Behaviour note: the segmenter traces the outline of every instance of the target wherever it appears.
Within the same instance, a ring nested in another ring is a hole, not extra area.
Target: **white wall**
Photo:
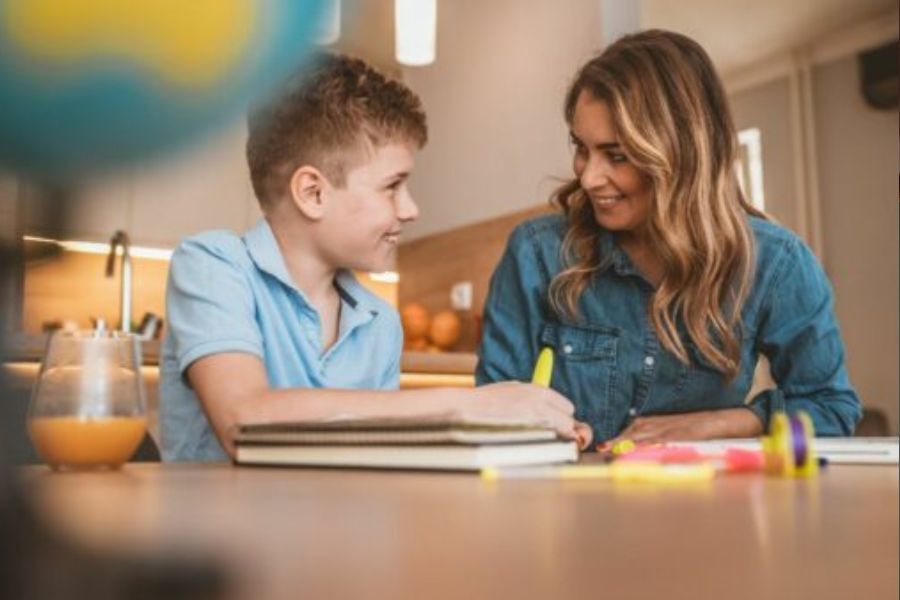
[[[410,239],[512,212],[544,202],[557,184],[551,177],[570,177],[571,167],[562,107],[565,91],[577,68],[601,47],[600,0],[490,0],[455,0],[439,4],[436,63],[426,67],[405,68],[402,75],[409,86],[421,96],[428,114],[430,143],[419,156],[410,187],[421,208],[421,219],[407,229]]]
[[[760,129],[762,142],[763,184],[766,209],[782,224],[791,228],[796,228],[796,208],[794,203],[795,187],[795,157],[792,149],[789,86],[787,78],[781,77],[732,95],[729,97],[736,128],[740,130],[753,127]]]
[[[815,68],[813,72],[815,122],[818,145],[819,186],[822,205],[825,266],[835,288],[836,308],[846,346],[848,365],[852,379],[865,405],[880,408],[887,413],[894,436],[899,431],[898,405],[900,401],[898,330],[900,248],[897,173],[900,162],[897,133],[900,123],[897,110],[879,111],[865,105],[860,91],[859,70],[855,55]]]
[[[174,248],[183,237],[208,229],[230,229],[241,233],[254,223],[260,214],[250,181],[244,149],[247,135],[245,122],[241,118],[213,135],[158,157],[112,171],[92,176],[67,190],[74,198],[62,224],[50,223],[46,215],[55,209],[55,199],[46,197],[35,186],[23,186],[22,220],[25,233],[78,240],[107,242],[117,229],[127,230],[134,245]]]
[[[900,125],[897,111],[877,111],[864,105],[855,54],[812,67],[812,112],[816,144],[815,154],[822,225],[824,266],[835,291],[836,311],[845,345],[848,369],[865,407],[884,410],[894,434],[898,433],[898,406],[900,402],[898,328],[900,236],[898,230],[899,210],[896,178],[900,156],[895,135]],[[761,130],[766,210],[787,227],[797,230],[797,161],[808,157],[795,153],[796,125],[792,121],[789,77],[780,75],[730,95],[737,128],[757,127]]]

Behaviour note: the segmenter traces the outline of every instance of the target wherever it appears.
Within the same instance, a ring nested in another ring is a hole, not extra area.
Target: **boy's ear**
[[[290,193],[293,204],[308,218],[315,221],[322,218],[324,211],[323,193],[328,185],[327,180],[319,170],[311,166],[302,166],[293,172],[290,182]]]

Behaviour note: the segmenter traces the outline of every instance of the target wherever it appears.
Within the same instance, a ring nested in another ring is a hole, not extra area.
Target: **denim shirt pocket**
[[[550,323],[545,325],[540,334],[541,345],[552,347],[555,354],[552,387],[570,399],[575,406],[577,419],[595,425],[607,422],[609,407],[616,393],[616,377],[618,334],[614,329],[582,327],[557,323]]]
[[[721,408],[739,405],[742,401],[738,398],[732,399],[730,394],[725,375],[712,364],[700,351],[696,344],[692,340],[687,340],[685,346],[691,363],[684,367],[685,375],[682,379],[676,394],[677,398],[672,406],[678,411],[687,411]]]

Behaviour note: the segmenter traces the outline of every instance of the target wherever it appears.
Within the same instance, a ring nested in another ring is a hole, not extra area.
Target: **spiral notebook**
[[[290,423],[249,425],[241,427],[236,438],[236,463],[247,465],[273,465],[290,466],[477,471],[488,466],[538,465],[578,461],[578,451],[575,442],[559,439],[553,430],[528,425],[438,420],[379,419],[322,423]]]

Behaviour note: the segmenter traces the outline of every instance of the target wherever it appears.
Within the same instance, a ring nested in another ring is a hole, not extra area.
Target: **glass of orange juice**
[[[35,448],[46,463],[55,469],[116,469],[131,457],[143,439],[146,428],[146,394],[140,369],[141,362],[140,341],[135,335],[119,331],[62,331],[54,333],[49,339],[39,374],[32,393],[28,417],[28,429]]]

